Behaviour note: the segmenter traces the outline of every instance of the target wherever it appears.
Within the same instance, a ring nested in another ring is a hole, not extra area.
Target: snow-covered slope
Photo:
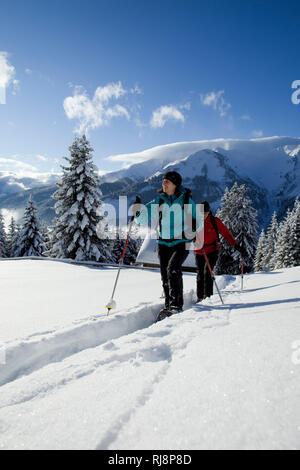
[[[0,325],[1,336],[0,397],[1,449],[300,449],[300,413],[299,402],[300,354],[299,290],[300,267],[270,273],[252,274],[245,277],[245,289],[241,293],[239,277],[217,277],[226,302],[223,307],[216,295],[199,305],[192,304],[195,275],[184,275],[185,303],[186,311],[154,325],[154,316],[162,304],[159,272],[131,269],[122,272],[117,293],[117,311],[109,317],[104,315],[103,306],[108,299],[116,271],[113,267],[99,269],[83,266],[74,266],[56,261],[5,260],[0,262],[0,275],[2,294]]]

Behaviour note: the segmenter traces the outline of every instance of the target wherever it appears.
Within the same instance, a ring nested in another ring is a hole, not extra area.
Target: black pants
[[[185,248],[185,243],[180,243],[172,247],[169,247],[158,243],[158,254],[160,261],[160,268],[161,276],[165,297],[165,304],[166,308],[173,307],[183,308],[183,290],[182,269],[182,265],[188,256],[189,252]]]
[[[198,300],[201,300],[212,295],[213,295],[213,280],[211,276],[210,271],[206,263],[205,257],[202,255],[196,255],[197,275],[197,294]],[[210,264],[212,270],[213,270],[218,258],[218,250],[211,253],[207,254],[207,257]]]

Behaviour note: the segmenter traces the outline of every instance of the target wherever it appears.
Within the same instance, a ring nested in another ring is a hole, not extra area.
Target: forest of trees
[[[91,261],[117,263],[122,252],[126,233],[118,234],[114,239],[105,233],[99,234],[99,223],[103,217],[99,213],[102,204],[97,171],[92,161],[92,149],[84,134],[81,138],[76,137],[69,149],[71,157],[65,158],[69,165],[62,166],[62,178],[57,184],[58,189],[52,196],[56,202],[54,207],[57,214],[52,226],[47,227],[45,223],[39,220],[36,207],[32,195],[27,202],[23,219],[23,223],[20,227],[12,216],[7,232],[5,229],[3,216],[0,211],[0,239],[2,251],[1,256],[6,257],[47,256],[63,259],[73,259],[79,261]],[[135,232],[129,242],[124,262],[128,264],[134,262],[141,244],[141,240]]]
[[[66,158],[67,165],[62,167],[62,175],[54,194],[56,217],[52,226],[47,227],[46,223],[40,221],[33,198],[30,196],[25,209],[22,225],[17,224],[13,217],[6,229],[3,216],[0,211],[0,229],[1,257],[47,256],[62,259],[73,259],[79,261],[91,261],[117,263],[122,252],[126,235],[126,227],[118,232],[114,226],[99,234],[99,227],[108,227],[99,211],[102,205],[98,174],[92,160],[93,150],[85,136],[74,138],[73,144],[69,148],[70,156]],[[244,260],[244,272],[272,270],[300,265],[300,202],[296,198],[293,209],[287,211],[284,220],[279,223],[275,212],[269,225],[258,234],[257,212],[247,194],[247,186],[235,183],[231,189],[226,188],[220,207],[216,214],[228,228],[238,243],[247,254]],[[221,237],[219,258],[216,267],[216,274],[239,274],[241,269],[241,255]],[[131,236],[124,261],[126,265],[134,263],[142,241],[137,228]]]
[[[296,199],[292,210],[288,210],[285,217],[281,223],[278,223],[276,211],[274,213],[272,219],[266,231],[262,230],[259,238],[255,257],[254,266],[254,271],[265,271],[284,268],[287,268],[300,265],[300,201]]]

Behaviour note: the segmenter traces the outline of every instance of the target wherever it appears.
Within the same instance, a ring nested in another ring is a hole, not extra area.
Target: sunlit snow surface
[[[113,268],[99,268],[72,265],[56,261],[6,260],[0,262],[1,313],[0,318],[0,363],[0,406],[0,447],[6,449],[300,449],[300,267],[273,272],[247,275],[244,280],[244,292],[240,291],[240,277],[217,277],[226,304],[222,306],[217,295],[199,305],[194,305],[195,274],[184,274],[185,312],[155,324],[154,319],[162,304],[160,274],[155,270],[123,269],[116,294],[117,309],[107,317],[104,306],[110,297],[117,270]]]

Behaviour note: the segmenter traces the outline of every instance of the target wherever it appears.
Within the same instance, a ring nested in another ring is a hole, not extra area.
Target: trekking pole
[[[125,254],[127,249],[128,244],[134,219],[135,216],[133,215],[130,220],[128,227],[127,235],[124,246],[123,251],[119,260],[119,266],[118,270],[113,289],[111,297],[109,301],[106,305],[105,308],[109,309],[108,310],[107,315],[109,315],[110,310],[115,309],[116,307],[116,303],[114,299],[114,295],[116,290],[117,285],[121,269],[124,263]]]
[[[219,289],[216,281],[214,273],[209,262],[208,258],[204,249],[204,246],[203,248],[202,247],[203,251],[205,257],[206,263],[209,269],[211,277],[213,280],[215,285],[221,301],[224,306],[224,302],[223,300]]]
[[[244,260],[242,256],[241,263],[241,290],[243,290],[244,278]]]

